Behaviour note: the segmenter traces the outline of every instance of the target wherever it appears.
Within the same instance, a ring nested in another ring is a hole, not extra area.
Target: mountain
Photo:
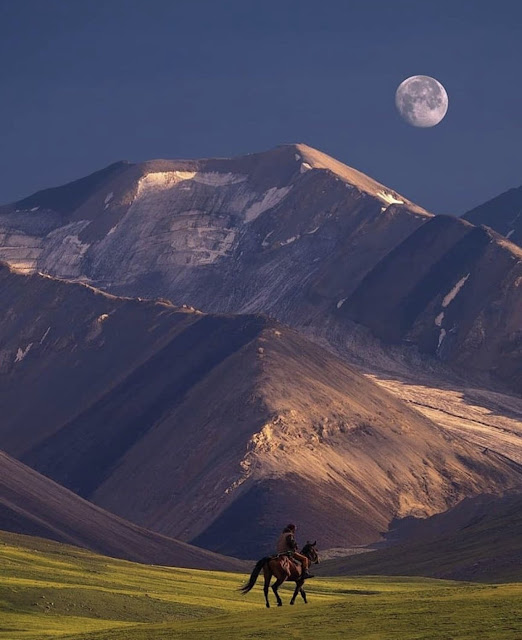
[[[271,550],[272,540],[288,520],[298,520],[303,537],[320,535],[322,547],[378,541],[393,517],[436,514],[466,496],[521,486],[519,466],[493,451],[486,455],[481,449],[449,434],[318,345],[270,319],[257,315],[211,315],[159,301],[115,297],[90,287],[35,274],[23,275],[4,265],[0,269],[0,363],[0,444],[9,454],[103,508],[143,527],[223,553],[249,558]]]
[[[391,343],[414,342],[423,352],[437,355],[439,359],[459,365],[461,371],[480,371],[492,373],[518,391],[522,391],[522,297],[519,292],[522,281],[522,250],[503,240],[487,228],[475,226],[455,218],[438,215],[413,233],[368,273],[340,310],[341,314],[367,326],[377,335]]]
[[[0,451],[0,530],[45,538],[81,547],[114,557],[150,564],[169,565],[183,567],[232,571],[242,571],[246,568],[240,561],[215,554],[146,530],[130,523],[92,504]]]
[[[517,245],[522,246],[522,186],[517,188],[513,188],[482,204],[465,213],[462,218],[476,225],[483,225],[487,226]]]
[[[521,251],[495,234],[461,220],[432,215],[388,187],[310,147],[299,143],[233,159],[160,160],[136,164],[118,163],[66,186],[39,192],[15,204],[0,208],[0,258],[27,272],[38,271],[64,278],[81,280],[118,295],[162,297],[212,313],[265,313],[308,334],[369,367],[375,364],[375,351],[368,351],[355,322],[369,327],[378,338],[406,350],[412,346],[470,376],[492,376],[522,393],[520,320],[522,312],[519,286],[522,276]],[[401,366],[388,357],[386,370]]]
[[[501,497],[489,495],[466,499],[448,511],[423,520],[408,519],[398,523],[397,528],[388,535],[392,538],[392,546],[353,557],[327,561],[322,568],[323,573],[338,575],[360,575],[373,574],[396,575],[420,575],[446,579],[506,582],[513,582],[522,580],[522,497],[519,493]]]

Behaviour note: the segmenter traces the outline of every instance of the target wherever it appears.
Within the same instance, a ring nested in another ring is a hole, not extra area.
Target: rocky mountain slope
[[[518,464],[522,464],[522,399],[496,391],[463,385],[456,385],[450,380],[445,383],[432,379],[427,375],[421,376],[414,382],[389,377],[385,378],[369,374],[370,379],[375,380],[379,385],[419,411],[450,433],[459,436],[476,445],[487,452],[492,451],[502,454]]]
[[[90,503],[0,451],[0,530],[46,538],[88,549],[111,556],[151,564],[231,571],[244,571],[245,567],[241,562],[160,535],[134,525]]]
[[[482,204],[465,213],[462,218],[476,225],[485,225],[491,228],[504,237],[517,245],[522,246],[522,186],[517,188],[513,188]]]
[[[455,507],[442,514],[436,515],[424,520],[408,519],[397,524],[397,528],[389,534],[391,545],[387,548],[349,558],[336,559],[325,563],[321,570],[327,574],[344,575],[378,574],[393,575],[418,575],[449,579],[487,581],[520,581],[522,577],[522,497],[519,493],[501,497],[488,495],[464,500]]]
[[[1,346],[0,389],[0,445],[10,454],[100,506],[144,527],[224,553],[250,557],[271,549],[272,539],[288,519],[301,523],[301,536],[320,536],[323,547],[376,541],[394,517],[432,514],[443,510],[465,496],[521,486],[520,468],[500,454],[488,453],[446,432],[323,349],[292,330],[262,316],[213,316],[155,301],[144,301],[115,297],[86,286],[37,275],[21,275],[4,265],[0,269],[0,340]]]
[[[369,326],[377,337],[400,346],[417,345],[422,351],[471,374],[491,374],[522,392],[520,339],[522,252],[496,235],[456,219],[432,215],[394,191],[306,145],[287,145],[267,152],[229,159],[155,161],[138,164],[118,163],[88,177],[65,186],[43,191],[15,204],[0,208],[0,258],[28,272],[36,270],[69,279],[80,279],[113,293],[134,296],[163,296],[180,305],[185,303],[208,312],[265,313],[325,341],[341,353],[357,334],[354,321]],[[357,358],[365,351],[356,346]]]
[[[461,370],[477,370],[491,373],[522,391],[522,289],[522,250],[505,241],[489,230],[451,217],[437,216],[424,225],[388,254],[363,280],[341,308],[340,313],[370,328],[375,334],[392,343],[414,343],[424,352],[437,355],[439,359],[457,364]]]

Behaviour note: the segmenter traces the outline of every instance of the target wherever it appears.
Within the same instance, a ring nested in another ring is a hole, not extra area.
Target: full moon
[[[428,76],[417,75],[406,79],[398,86],[395,96],[395,104],[402,118],[409,124],[416,127],[432,127],[438,124],[445,116],[448,108],[448,95],[443,85],[433,78]]]

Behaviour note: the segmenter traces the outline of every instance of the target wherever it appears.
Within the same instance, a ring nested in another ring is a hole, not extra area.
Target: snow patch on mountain
[[[180,182],[191,181],[209,186],[217,187],[244,182],[248,179],[246,175],[230,173],[210,172],[182,171],[169,171],[167,172],[158,172],[148,173],[140,179],[138,187],[138,194],[152,190],[162,190],[169,189]]]
[[[244,182],[248,179],[246,175],[229,173],[207,172],[197,172],[194,177],[193,180],[198,183],[217,187]]]
[[[104,257],[94,265],[96,269],[102,268],[103,261],[120,264],[123,281],[133,280],[143,270],[150,272],[161,272],[174,266],[186,268],[213,264],[219,259],[229,255],[236,244],[239,231],[234,222],[235,207],[234,198],[249,203],[257,196],[243,184],[247,178],[240,174],[211,172],[169,171],[150,173],[140,179],[134,200],[124,216],[96,247],[97,254]],[[189,185],[190,189],[186,190],[182,187]]]
[[[404,200],[399,199],[397,198],[392,194],[388,192],[384,191],[378,191],[376,194],[380,199],[389,204],[404,204]]]
[[[263,213],[279,204],[284,199],[291,189],[291,186],[279,188],[273,187],[267,190],[261,200],[251,204],[245,212],[245,222],[251,222],[257,218]]]
[[[76,278],[82,276],[83,260],[84,256],[91,245],[80,240],[79,236],[82,230],[89,224],[89,220],[82,220],[65,225],[49,233],[46,238],[46,241],[38,258],[38,264],[42,267],[44,271],[49,271],[58,276],[67,278],[71,277]]]
[[[442,307],[445,308],[453,301],[460,291],[470,276],[470,272],[467,275],[460,279],[457,283],[452,289],[444,298],[442,302]]]
[[[42,250],[42,239],[22,233],[0,232],[0,259],[9,263],[13,268],[26,273],[30,273],[35,271],[37,264],[37,260]]]
[[[171,172],[159,172],[149,173],[140,178],[138,185],[136,196],[136,199],[152,191],[168,190],[180,182],[186,180],[191,180],[196,174],[196,172],[169,171]]]
[[[268,247],[270,244],[271,243],[267,241],[270,236],[274,233],[274,230],[272,230],[266,235],[261,244],[262,247]]]
[[[28,353],[33,345],[33,343],[29,343],[26,347],[25,349],[19,348],[18,347],[17,353],[15,359],[15,363],[17,362],[21,362],[25,357]]]

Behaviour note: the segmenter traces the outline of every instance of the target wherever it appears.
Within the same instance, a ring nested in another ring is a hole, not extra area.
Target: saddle
[[[278,559],[281,560],[281,565],[282,569],[286,572],[288,578],[290,576],[292,567],[298,568],[300,564],[293,559],[293,551],[288,551],[279,553],[269,558],[276,560]]]

